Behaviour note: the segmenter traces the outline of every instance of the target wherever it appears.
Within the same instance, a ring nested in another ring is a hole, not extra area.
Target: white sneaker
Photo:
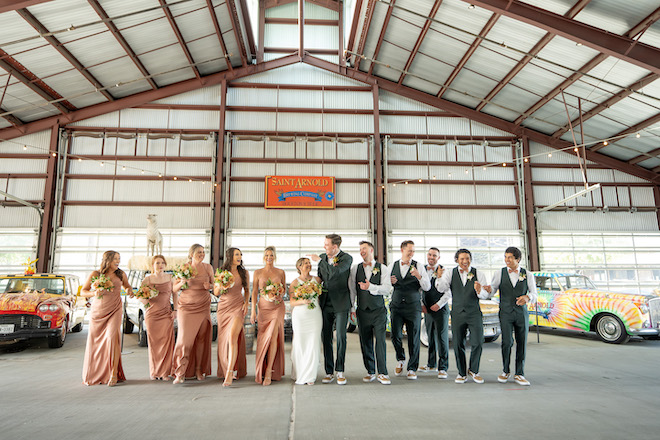
[[[479,384],[483,384],[484,383],[484,379],[478,374],[480,373],[475,373],[469,370],[468,369],[468,374],[472,379],[475,383]]]
[[[389,375],[379,374],[378,377],[377,376],[379,382],[384,385],[390,385],[391,383],[391,381]]]
[[[337,384],[340,385],[345,385],[347,382],[343,372],[337,372]]]
[[[376,379],[376,374],[368,374],[364,377],[363,378],[363,382],[367,383],[372,382]]]
[[[439,370],[438,375],[438,379],[447,379],[448,376],[447,371],[443,370]]]
[[[334,375],[332,374],[326,374],[322,380],[323,385],[324,384],[328,384],[333,382],[334,380]]]
[[[510,376],[510,373],[507,373],[503,372],[497,377],[498,382],[503,383],[507,383],[508,380]]]
[[[514,382],[519,385],[522,386],[529,386],[530,384],[531,383],[527,380],[526,380],[524,376],[520,375],[515,375],[514,378]]]
[[[464,384],[466,382],[467,378],[466,376],[461,376],[460,374],[456,376],[455,383],[460,384]]]
[[[407,379],[412,380],[416,380],[417,378],[416,372],[413,370],[409,370],[407,374]]]
[[[404,365],[404,361],[397,361],[397,364],[395,370],[395,375],[397,376],[401,376],[403,372]]]

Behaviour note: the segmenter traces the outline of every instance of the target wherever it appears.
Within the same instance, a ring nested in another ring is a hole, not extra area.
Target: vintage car
[[[653,294],[648,295],[621,293],[598,290],[591,280],[585,276],[573,273],[535,272],[538,295],[537,305],[529,305],[530,325],[584,331],[595,331],[605,343],[625,343],[632,334],[649,338],[657,338],[660,333],[660,296]]]
[[[499,319],[499,304],[496,300],[480,300],[480,307],[483,317],[483,332],[485,342],[492,342],[498,339],[501,333],[501,329]],[[423,345],[428,346],[428,336],[426,332],[426,327],[424,323],[425,316],[423,317],[420,335],[421,341]],[[449,339],[452,340],[451,325],[451,317],[449,323]],[[449,306],[451,311],[451,300]]]
[[[35,338],[48,338],[48,344],[50,348],[59,348],[63,346],[68,332],[78,332],[82,330],[84,318],[87,310],[85,298],[79,296],[80,288],[79,278],[75,275],[43,273],[42,274],[0,275],[0,342],[13,342]]]

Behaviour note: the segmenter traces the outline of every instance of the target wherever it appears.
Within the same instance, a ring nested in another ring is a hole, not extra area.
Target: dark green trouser
[[[502,351],[503,369],[503,373],[510,373],[510,356],[514,341],[514,334],[515,336],[516,348],[515,375],[524,375],[524,365],[526,350],[526,345],[529,323],[528,313],[526,307],[520,307],[518,305],[513,313],[500,311],[499,316],[502,333],[502,343],[501,347]]]
[[[451,323],[453,343],[457,367],[460,376],[467,376],[466,365],[466,358],[465,347],[467,331],[470,330],[470,343],[471,347],[470,362],[470,370],[474,373],[478,373],[484,340],[483,331],[483,321],[481,312],[475,313],[457,312],[451,311]]]
[[[386,335],[387,311],[384,307],[376,310],[357,310],[358,328],[359,335],[364,364],[366,369],[369,374],[375,374],[377,365],[378,374],[382,374],[387,375],[386,356]],[[374,338],[375,340],[375,360],[374,357]]]

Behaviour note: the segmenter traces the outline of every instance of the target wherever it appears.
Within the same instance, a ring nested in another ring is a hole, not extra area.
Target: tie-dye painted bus
[[[528,305],[530,324],[546,327],[596,332],[603,341],[609,343],[625,343],[632,334],[650,339],[660,336],[660,296],[653,294],[648,295],[620,293],[598,290],[591,280],[585,276],[573,273],[534,272],[538,293],[537,305]]]

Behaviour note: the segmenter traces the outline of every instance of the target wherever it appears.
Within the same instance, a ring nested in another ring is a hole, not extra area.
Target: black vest
[[[436,278],[433,276],[429,278],[431,278],[431,288],[429,291],[423,292],[422,297],[423,304],[426,306],[428,312],[432,312],[429,307],[435,304],[444,296],[446,292],[439,292],[436,287],[435,282]],[[442,269],[442,264],[438,266]],[[425,266],[425,270],[426,268],[429,266]]]
[[[520,306],[516,305],[516,298],[523,295],[527,294],[528,290],[528,286],[526,278],[527,274],[524,268],[519,268],[519,278],[524,276],[524,280],[519,280],[515,286],[513,286],[508,272],[508,267],[503,267],[501,274],[501,282],[499,287],[500,297],[500,312],[508,313],[521,312],[527,312],[527,305]]]
[[[476,268],[472,267],[469,273],[473,275],[471,279],[468,279],[464,287],[459,273],[459,267],[453,268],[452,279],[450,287],[452,292],[452,313],[466,312],[470,314],[477,314],[481,315],[479,300],[474,289],[474,284],[477,279],[477,272]]]
[[[410,274],[410,270],[407,272],[405,277],[401,278],[400,263],[400,259],[393,264],[392,275],[396,277],[397,281],[394,285],[394,291],[392,297],[392,305],[399,306],[415,305],[419,306],[420,302],[420,293],[419,291],[421,287],[419,280]],[[419,269],[416,261],[412,260],[410,265]]]
[[[356,285],[358,304],[358,308],[362,310],[374,310],[386,307],[385,306],[383,295],[373,295],[367,290],[361,290],[358,283],[367,281],[364,267],[361,262],[358,266],[356,274]],[[381,263],[376,262],[373,269],[377,269],[377,274],[369,273],[370,277],[368,279],[371,284],[380,285],[381,283]]]

